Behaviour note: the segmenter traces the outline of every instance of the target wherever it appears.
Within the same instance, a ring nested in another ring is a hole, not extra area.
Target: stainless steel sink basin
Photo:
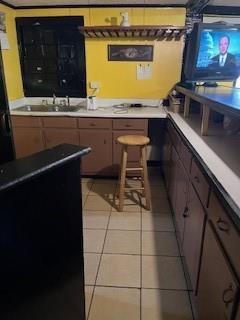
[[[75,112],[79,110],[80,110],[80,106],[67,106],[49,105],[28,105],[20,107],[14,109],[15,111],[32,112]]]

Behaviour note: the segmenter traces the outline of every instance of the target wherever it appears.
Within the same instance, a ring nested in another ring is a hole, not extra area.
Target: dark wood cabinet
[[[25,96],[52,96],[54,92],[57,96],[86,97],[86,83],[85,50],[84,37],[78,32],[78,26],[83,25],[83,17],[45,17],[23,18],[16,18],[18,39]]]
[[[165,179],[165,181],[167,189],[169,188],[170,170],[171,151],[171,141],[168,133],[165,133],[163,146],[162,159],[162,168]]]
[[[176,191],[175,212],[175,218],[177,235],[179,240],[180,240],[181,244],[183,243],[184,230],[185,224],[185,220],[188,214],[189,209],[188,206],[188,195],[189,183],[189,179],[181,162],[182,161],[178,161],[176,167]]]
[[[168,190],[169,194],[169,198],[171,202],[172,207],[174,212],[176,211],[175,209],[176,201],[176,197],[177,187],[176,189],[177,183],[177,169],[179,158],[179,156],[175,149],[173,145],[172,144],[171,156],[170,165],[169,184]]]
[[[189,199],[187,209],[184,213],[185,224],[184,225],[184,231],[183,250],[185,259],[188,269],[192,287],[193,291],[196,292],[200,261],[202,244],[203,238],[203,234],[205,219],[205,213],[200,201],[192,185],[190,185],[189,192]]]
[[[199,282],[198,297],[199,310],[200,320],[222,320],[231,319],[233,308],[236,298],[237,288],[235,280],[231,272],[231,270],[224,255],[221,247],[210,224],[207,224],[204,243],[202,263]]]

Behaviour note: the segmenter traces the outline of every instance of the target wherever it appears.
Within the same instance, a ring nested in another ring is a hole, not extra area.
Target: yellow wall
[[[4,12],[6,15],[6,26],[10,49],[6,50],[2,50],[3,61],[6,84],[9,101],[23,97],[23,90],[21,78],[21,72],[20,67],[18,50],[16,33],[15,22],[15,10],[12,9],[0,4],[0,12]]]
[[[106,40],[102,39],[86,39],[86,63],[88,94],[92,93],[88,83],[91,81],[99,81],[102,86],[97,96],[108,98],[164,98],[175,83],[180,80],[181,67],[183,44],[183,39],[180,41],[152,41],[145,39],[141,40],[117,39]],[[108,25],[120,23],[120,12],[124,11],[128,11],[131,24],[140,25],[166,24],[183,26],[185,23],[185,9],[181,8],[102,8],[84,8],[76,9],[65,8],[61,9],[39,9],[15,10],[16,17],[53,16],[71,16],[84,15],[85,25]],[[107,60],[107,48],[108,44],[154,44],[154,61],[151,62],[153,71],[152,79],[147,80],[136,80],[136,66],[139,62],[115,62]],[[12,43],[11,50],[7,53],[11,58],[12,62],[5,60],[4,63],[10,101],[22,95],[22,85],[21,78],[19,74],[19,64],[14,23],[14,10],[10,9],[6,9],[9,13],[8,19],[10,23],[8,33]],[[14,68],[18,71],[15,73],[11,72]],[[10,75],[14,75],[14,80]],[[12,88],[12,81],[14,84]]]

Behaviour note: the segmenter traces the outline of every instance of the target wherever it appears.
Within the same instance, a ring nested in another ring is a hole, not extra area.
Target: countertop
[[[201,103],[202,104],[206,104],[212,109],[227,115],[236,117],[240,118],[240,89],[236,88],[232,88],[224,86],[212,87],[214,88],[201,86],[190,89],[177,85],[176,88],[177,91]]]
[[[60,165],[64,165],[71,161],[79,158],[87,154],[91,151],[91,147],[82,147],[74,145],[66,144],[62,144],[50,149],[46,150],[18,160],[9,162],[0,166],[0,192],[4,191],[33,178],[37,174],[39,175]]]
[[[28,112],[18,111],[13,109],[10,111],[11,115],[34,116],[46,116],[63,117],[61,116],[70,117],[89,117],[102,118],[100,117],[109,118],[166,118],[167,114],[162,106],[156,107],[142,107],[120,108],[112,107],[106,106],[108,107],[100,107],[96,110],[92,111],[93,110],[88,110],[83,106],[79,111],[73,112],[34,112],[26,111]]]

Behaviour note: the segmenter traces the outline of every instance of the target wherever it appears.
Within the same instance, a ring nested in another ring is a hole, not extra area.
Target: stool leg
[[[124,145],[122,149],[122,153],[121,168],[120,176],[119,187],[119,210],[120,212],[123,211],[123,205],[125,190],[125,183],[126,175],[127,157],[128,153],[127,152],[127,146]]]
[[[145,197],[145,193],[144,180],[144,173],[142,169],[141,171],[141,187],[143,188],[141,192],[142,197]],[[140,167],[143,168],[143,163],[142,159],[141,150],[140,151]]]
[[[146,147],[144,146],[145,147],[141,147],[141,158],[143,169],[144,186],[144,190],[146,201],[146,209],[149,210],[151,209],[151,202],[150,197],[151,199],[150,191],[150,187],[149,183],[147,167],[146,152]]]

